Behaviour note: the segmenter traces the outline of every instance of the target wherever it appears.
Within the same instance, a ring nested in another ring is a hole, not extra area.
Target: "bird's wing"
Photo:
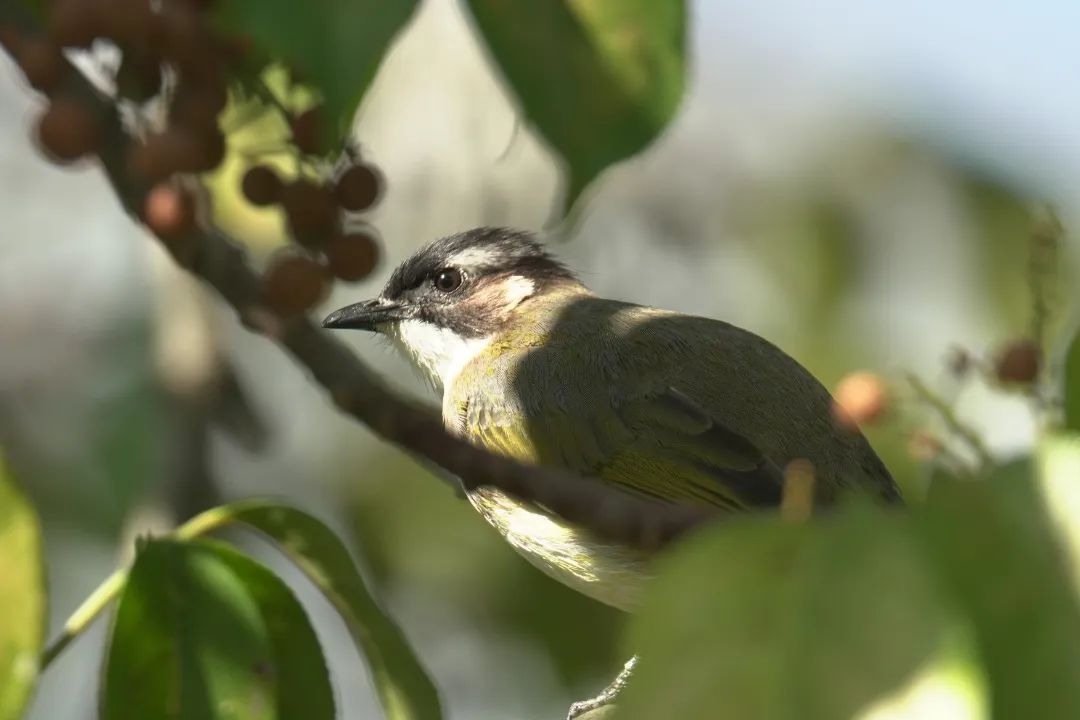
[[[540,396],[511,410],[502,397],[497,404],[481,391],[460,400],[456,408],[459,430],[474,443],[522,461],[561,465],[595,476],[631,492],[658,499],[733,509],[778,504],[783,483],[780,468],[743,436],[726,427],[678,387],[668,386],[611,401],[562,403],[557,396]]]

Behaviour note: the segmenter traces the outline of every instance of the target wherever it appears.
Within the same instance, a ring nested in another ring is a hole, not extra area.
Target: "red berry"
[[[880,419],[888,409],[888,391],[885,383],[880,376],[870,372],[860,371],[848,374],[839,383],[834,394],[834,416],[839,424],[852,428],[873,423]]]
[[[195,207],[193,199],[188,191],[168,183],[161,183],[153,188],[146,196],[143,207],[143,219],[155,234],[167,240],[177,239],[191,232],[195,227]]]

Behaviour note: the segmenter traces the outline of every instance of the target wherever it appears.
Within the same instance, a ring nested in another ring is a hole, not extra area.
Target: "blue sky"
[[[706,93],[718,73],[733,70],[717,68],[737,57],[737,72],[790,86],[825,87],[850,95],[858,103],[909,131],[980,161],[1018,179],[1075,199],[1079,193],[1071,188],[1080,178],[1080,0],[1035,0],[1028,2],[993,0],[907,0],[898,3],[869,0],[697,0],[695,11],[698,75]]]

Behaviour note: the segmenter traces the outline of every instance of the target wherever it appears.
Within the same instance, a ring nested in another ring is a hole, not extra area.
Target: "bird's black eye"
[[[454,268],[444,268],[435,274],[433,280],[434,287],[440,291],[446,293],[454,292],[462,283],[462,276],[460,271]]]

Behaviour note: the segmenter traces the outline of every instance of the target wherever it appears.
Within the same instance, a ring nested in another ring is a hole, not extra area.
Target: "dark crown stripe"
[[[571,271],[547,252],[530,232],[498,227],[482,227],[438,239],[419,250],[394,271],[384,290],[384,297],[396,297],[406,290],[419,285],[428,277],[445,266],[451,257],[469,248],[480,248],[490,252],[491,260],[482,266],[461,269],[480,275],[495,273],[516,273],[540,282],[561,279],[575,280]]]

